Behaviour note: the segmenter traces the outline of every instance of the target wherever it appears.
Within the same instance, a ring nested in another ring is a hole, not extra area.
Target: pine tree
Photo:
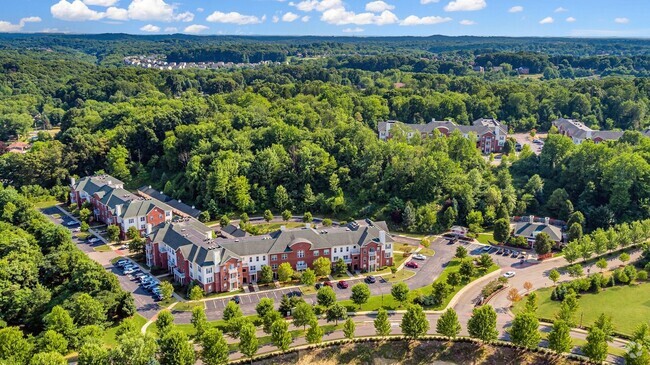
[[[454,309],[450,308],[446,311],[445,311],[439,319],[436,325],[436,330],[438,333],[450,338],[455,338],[459,334],[461,330],[461,326],[459,322],[457,314]]]
[[[349,339],[353,339],[354,337],[355,328],[355,324],[351,318],[348,318],[344,324],[343,333],[344,331],[344,336]]]

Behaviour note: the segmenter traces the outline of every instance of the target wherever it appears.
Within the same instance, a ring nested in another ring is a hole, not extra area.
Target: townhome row
[[[586,140],[593,140],[596,144],[604,141],[617,140],[624,135],[623,131],[593,130],[578,120],[561,118],[552,122],[552,124],[558,129],[559,133],[568,137],[571,138],[574,144],[580,144]]]
[[[404,135],[408,140],[418,133],[423,138],[432,137],[437,129],[443,136],[448,136],[455,131],[459,131],[465,138],[470,138],[470,135],[474,135],[476,139],[476,144],[483,154],[497,153],[501,152],[507,139],[507,129],[504,124],[494,119],[481,118],[475,121],[469,126],[463,125],[459,125],[451,121],[436,121],[435,119],[426,124],[407,124],[395,121],[378,122],[378,132],[380,140],[388,140],[399,134]]]
[[[326,257],[333,263],[341,259],[345,262],[350,270],[371,272],[393,264],[393,240],[388,233],[384,222],[356,221],[342,227],[313,228],[309,223],[302,228],[292,229],[284,228],[266,235],[227,239],[215,238],[210,228],[191,218],[164,223],[154,228],[152,233],[147,236],[146,251],[147,264],[167,269],[178,283],[186,284],[193,280],[201,285],[205,292],[225,292],[239,289],[249,284],[256,283],[259,279],[259,273],[263,266],[270,266],[276,277],[279,264],[290,263],[293,269],[299,271],[312,267],[314,261],[321,257]]]
[[[124,183],[115,178],[108,175],[99,175],[81,178],[78,182],[75,178],[71,178],[71,186],[70,201],[81,207],[84,202],[89,202],[92,206],[95,219],[109,225],[117,225],[120,229],[120,237],[124,239],[129,228],[136,227],[142,235],[146,234],[147,225],[156,226],[165,222],[171,221],[173,216],[172,207],[155,199],[143,198],[124,189]]]

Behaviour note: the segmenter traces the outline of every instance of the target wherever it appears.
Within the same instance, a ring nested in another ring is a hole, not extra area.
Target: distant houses
[[[547,234],[554,243],[559,244],[565,241],[563,228],[566,222],[546,217],[525,216],[527,217],[514,217],[511,223],[511,227],[514,237],[525,237],[528,243],[532,248],[538,234],[543,232]]]
[[[507,127],[502,123],[494,119],[481,118],[476,120],[470,125],[460,125],[450,121],[436,121],[435,119],[426,124],[407,124],[392,120],[378,123],[378,135],[381,140],[389,140],[399,133],[409,139],[418,134],[423,138],[433,137],[435,130],[439,131],[442,135],[447,136],[458,130],[465,138],[469,138],[471,134],[475,135],[477,148],[484,154],[497,153],[501,152],[507,139]]]
[[[558,130],[560,134],[571,138],[574,144],[580,144],[586,140],[591,140],[597,143],[605,141],[614,141],[620,139],[624,133],[623,131],[614,131],[606,130],[602,131],[598,130],[593,130],[581,122],[575,119],[570,119],[560,118],[552,123]],[[644,135],[648,136],[650,134],[647,130]]]

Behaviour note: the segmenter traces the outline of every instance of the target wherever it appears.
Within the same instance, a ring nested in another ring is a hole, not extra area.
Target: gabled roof
[[[196,218],[200,215],[201,211],[178,200],[172,198],[154,189],[150,186],[143,186],[138,189],[138,192],[142,195],[144,195],[165,203],[171,207],[175,210],[185,214],[192,217]]]
[[[173,210],[169,206],[163,203],[153,200],[149,200],[140,199],[131,201],[124,205],[122,209],[122,218],[127,218],[144,216],[156,208],[159,208],[166,212]]]
[[[538,233],[541,232],[547,233],[553,241],[558,242],[562,241],[562,229],[557,226],[543,223],[539,223],[535,222],[534,223],[526,222],[514,222],[514,229],[515,235],[517,235],[531,238]]]
[[[98,191],[101,187],[105,186],[116,187],[123,187],[124,183],[121,181],[109,175],[97,175],[95,176],[89,176],[81,178],[77,181],[75,183],[72,187],[75,191],[81,192],[85,192],[89,195],[91,195]]]

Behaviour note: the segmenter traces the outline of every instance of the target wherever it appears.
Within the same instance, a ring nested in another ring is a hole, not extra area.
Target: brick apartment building
[[[483,154],[497,153],[501,152],[507,138],[507,129],[505,125],[494,119],[481,118],[476,120],[469,126],[463,125],[459,125],[451,121],[436,121],[435,119],[426,124],[407,124],[395,121],[378,122],[378,132],[380,140],[387,140],[399,133],[406,136],[409,139],[418,134],[423,138],[428,138],[433,136],[436,129],[444,136],[448,136],[455,131],[459,131],[465,138],[469,138],[470,134],[474,134],[476,138],[476,145]]]
[[[205,292],[223,292],[235,290],[258,280],[258,272],[265,266],[270,266],[275,274],[279,265],[286,262],[290,263],[294,270],[301,271],[311,267],[316,259],[325,256],[333,263],[342,258],[351,271],[374,271],[393,264],[393,242],[384,222],[373,222],[369,220],[352,222],[346,226],[340,227],[315,228],[307,223],[304,228],[290,229],[281,229],[266,235],[225,239],[213,237],[212,229],[193,219],[187,218],[177,221],[167,222],[156,227],[148,237],[145,251],[148,265],[164,268],[174,275],[175,281],[186,284],[193,280],[201,285]]]

